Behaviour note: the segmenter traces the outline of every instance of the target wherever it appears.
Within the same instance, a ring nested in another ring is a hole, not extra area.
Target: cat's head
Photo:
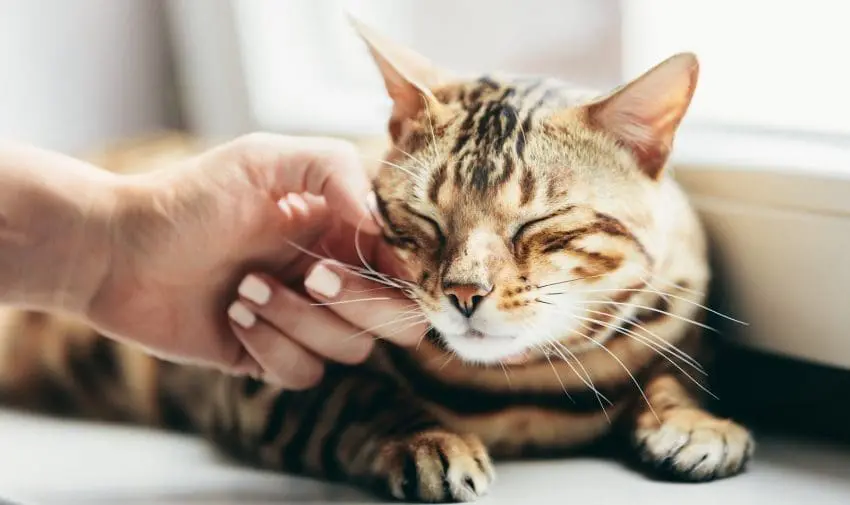
[[[659,189],[674,134],[690,102],[697,81],[698,63],[691,53],[671,57],[632,82],[602,96],[567,90],[561,83],[546,80],[456,76],[355,21],[376,62],[393,103],[389,129],[392,146],[374,183],[385,235],[407,265],[418,302],[447,347],[467,361],[493,365],[538,350],[555,340],[572,349],[589,343],[581,335],[592,319],[595,305],[644,280],[665,247]]]

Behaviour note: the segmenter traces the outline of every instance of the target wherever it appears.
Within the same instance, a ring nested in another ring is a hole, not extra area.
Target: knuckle
[[[374,341],[370,336],[355,340],[348,350],[340,359],[341,363],[352,365],[362,363],[367,360],[374,348]]]
[[[278,286],[272,288],[272,294],[268,303],[261,308],[263,316],[268,318],[273,321],[275,325],[285,332],[290,333],[296,332],[305,321],[305,312],[311,307],[301,297],[287,289]]]
[[[266,146],[272,142],[276,137],[272,134],[267,132],[257,131],[238,136],[233,143],[234,145],[242,147],[252,148],[260,146]]]
[[[304,390],[312,388],[319,384],[324,374],[324,366],[317,362],[313,363],[302,361],[293,369],[289,375],[290,388],[296,390]]]
[[[316,170],[315,177],[323,179],[331,173],[343,168],[347,168],[359,162],[360,153],[354,145],[344,140],[330,139],[323,143],[322,147],[316,151],[316,155],[314,167],[322,166],[323,170]]]

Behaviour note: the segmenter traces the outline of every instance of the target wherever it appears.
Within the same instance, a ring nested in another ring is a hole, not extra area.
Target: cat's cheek
[[[534,265],[529,271],[528,278],[533,285],[540,286],[555,286],[555,283],[564,282],[576,277],[573,271],[577,268],[581,266],[581,262],[567,254],[557,254],[541,255],[535,258]]]

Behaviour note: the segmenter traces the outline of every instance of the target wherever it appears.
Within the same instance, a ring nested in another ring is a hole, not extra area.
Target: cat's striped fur
[[[399,498],[433,501],[471,500],[485,493],[495,476],[490,458],[567,451],[621,430],[648,464],[661,466],[677,478],[702,480],[733,475],[742,469],[753,448],[748,431],[730,421],[718,419],[699,408],[701,374],[692,359],[702,357],[698,321],[709,276],[701,228],[681,191],[663,172],[669,142],[693,90],[696,62],[683,56],[648,74],[652,86],[668,86],[665,97],[647,97],[640,83],[600,100],[551,80],[501,78],[445,79],[415,55],[406,53],[365,27],[360,28],[380,66],[395,104],[389,130],[394,144],[375,184],[387,238],[405,259],[415,283],[414,296],[436,327],[414,350],[381,345],[365,366],[332,366],[318,388],[303,392],[285,392],[257,381],[159,361],[93,334],[83,325],[42,314],[4,313],[0,351],[0,395],[4,401],[64,413],[199,432],[234,456],[262,467],[378,486]],[[447,294],[457,285],[488,286],[476,318],[458,316]],[[473,334],[454,334],[464,323],[481,324]],[[523,355],[522,364],[503,364],[516,351]],[[641,115],[654,99],[662,105]]]

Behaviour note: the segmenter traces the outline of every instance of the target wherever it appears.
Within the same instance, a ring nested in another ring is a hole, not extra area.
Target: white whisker
[[[383,290],[392,289],[396,288],[393,286],[383,286],[379,287],[366,289],[355,290],[355,289],[346,288],[342,290],[347,293],[360,294],[373,292]]]
[[[363,223],[367,220],[365,215],[360,221],[357,226],[355,230],[354,240],[356,253],[363,266],[367,268],[369,272],[375,275],[381,276],[384,275],[378,272],[369,264],[364,255],[362,251],[360,240],[360,235],[362,228]]]
[[[423,95],[422,98],[424,102],[426,107],[429,126],[430,131],[432,138],[432,145],[434,152],[435,161],[440,162],[440,157],[437,148],[437,142],[433,125],[432,117],[430,108],[428,98]]]
[[[715,395],[692,376],[679,365],[665,354],[662,353],[642,339],[641,337],[633,332],[625,333],[629,331],[614,325],[592,318],[587,318],[577,317],[577,318],[597,324],[601,325],[614,331],[633,338],[638,342],[653,350],[664,358],[688,378],[692,382],[698,387],[711,396],[716,399],[718,399]]]
[[[671,287],[675,287],[676,289],[700,296],[705,297],[707,293],[696,290],[688,288],[682,286],[677,282],[664,277],[656,273],[654,274],[644,267],[640,267],[643,272],[650,278],[660,280],[664,284]],[[646,283],[646,279],[641,279],[644,280]]]
[[[364,302],[373,301],[378,301],[395,300],[391,297],[371,297],[369,298],[365,298],[349,300],[344,300],[331,302],[311,303],[312,306],[330,306],[347,304]]]
[[[509,389],[513,389],[512,381],[511,380],[508,374],[508,372],[504,364],[500,360],[499,365],[500,365],[506,379]]]
[[[307,249],[292,241],[287,239],[288,243],[302,253],[321,261],[326,261],[333,264],[351,274],[365,279],[391,287],[397,288],[403,290],[416,288],[415,284],[405,280],[396,278],[373,270],[370,270],[345,263],[330,257],[323,256]],[[405,291],[405,295],[409,295],[409,291]]]
[[[433,330],[433,326],[429,325],[428,327],[423,333],[420,337],[417,342],[416,349],[418,351],[421,345],[426,338],[429,332]]]
[[[613,406],[613,403],[602,393],[596,388],[589,371],[584,366],[576,354],[569,350],[567,346],[558,341],[551,341],[552,348],[570,367],[573,371],[586,386],[594,392],[598,399],[604,400],[609,406]],[[572,366],[562,352],[566,352],[576,363],[581,369],[587,380],[585,381]]]
[[[414,179],[419,177],[418,175],[406,168],[402,166],[388,161],[383,159],[362,157],[365,159],[373,160],[391,167],[398,169],[402,171]]]
[[[609,274],[598,274],[600,275],[589,276],[574,278],[556,282],[536,286],[537,289],[542,289],[544,288],[562,284],[566,284],[583,280],[591,279],[595,278],[602,277]]]
[[[654,341],[645,336],[641,336],[651,342],[674,355],[701,373],[707,375],[701,364],[694,358],[657,334],[632,319],[600,311],[586,309],[586,312],[613,318],[618,321],[624,323],[629,323],[642,330],[657,339]],[[624,331],[632,331],[620,326],[616,326]]]
[[[575,401],[568,391],[564,383],[552,361],[549,355],[547,350],[541,346],[537,346],[541,351],[548,362],[554,373],[563,391],[567,397],[569,399],[575,403]]]
[[[384,336],[384,339],[390,339],[396,335],[412,328],[417,325],[427,321],[427,317],[423,317],[423,319],[421,320],[414,321],[403,327]],[[427,330],[423,333],[423,337],[429,331]]]
[[[447,352],[448,356],[447,359],[442,363],[438,370],[439,371],[443,370],[454,358],[457,354],[453,351],[452,351],[448,353]]]
[[[421,314],[412,314],[405,317],[397,318],[387,322],[370,327],[347,337],[343,341],[349,340],[365,334],[369,334],[376,330],[390,325],[403,323],[413,321],[411,320],[417,319],[426,320],[427,318]]]
[[[603,399],[609,406],[613,406],[613,403],[603,394],[596,388],[589,373],[581,363],[577,356],[568,349],[562,343],[555,341],[551,341],[552,348],[571,369],[576,375],[594,394],[609,424],[611,421],[606,408],[602,401]],[[563,353],[565,350],[577,363],[587,377],[587,380],[578,373],[569,360]],[[560,350],[555,344],[561,348]]]
[[[405,155],[413,161],[417,163],[422,169],[427,169],[427,165],[421,160],[415,157],[409,153],[394,145],[393,147],[400,152]]]
[[[576,403],[569,391],[567,391],[567,387],[558,371],[553,362],[552,364],[552,359],[549,355],[549,351],[545,350],[547,349],[541,345],[534,345],[543,353],[543,357],[548,361],[553,373],[558,380],[558,384],[560,384],[563,391],[564,389],[564,394],[574,403]]]
[[[611,289],[577,290],[572,293],[592,293],[615,292],[619,291],[630,292],[655,293],[663,297],[667,297],[685,302],[697,307],[698,307],[734,322],[744,325],[748,325],[748,323],[744,322],[721,313],[701,304],[687,298],[669,293],[656,290],[650,290],[634,288],[609,288]]]
[[[572,303],[581,304],[610,304],[620,306],[630,307],[642,309],[667,315],[674,318],[703,328],[714,332],[719,333],[717,329],[694,320],[660,309],[643,305],[625,302],[620,302],[600,300],[584,300],[574,302]]]
[[[645,401],[649,409],[659,422],[661,422],[660,418],[654,409],[641,385],[640,384],[628,368],[622,361],[622,360],[606,347],[588,335],[580,332],[575,332],[603,350],[611,356],[623,369],[627,373]],[[587,330],[592,332],[593,330],[583,322],[579,321],[580,324]],[[577,316],[576,315],[577,319],[588,319]]]

